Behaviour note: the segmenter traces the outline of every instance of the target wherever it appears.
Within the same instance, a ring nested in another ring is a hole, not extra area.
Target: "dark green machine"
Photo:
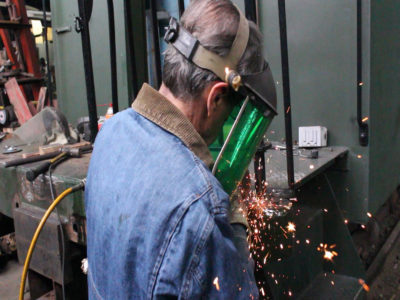
[[[297,131],[298,126],[318,125],[327,127],[329,132],[328,147],[320,151],[320,157],[316,160],[295,156],[295,176],[298,201],[287,215],[264,219],[273,225],[264,231],[264,237],[273,236],[267,252],[262,252],[257,275],[264,282],[263,291],[277,299],[293,298],[312,299],[325,299],[324,295],[361,297],[363,289],[359,279],[365,279],[365,271],[343,219],[362,224],[368,222],[367,211],[374,215],[400,182],[400,159],[397,154],[400,149],[400,87],[396,84],[400,74],[400,44],[398,40],[400,28],[400,4],[391,0],[375,1],[363,0],[361,8],[361,53],[362,81],[358,82],[357,65],[357,1],[340,0],[332,1],[305,0],[287,1],[286,6],[294,140],[298,140]],[[145,1],[114,1],[119,105],[121,109],[128,108],[142,82],[154,78],[154,60],[145,50],[154,48],[150,16]],[[87,115],[86,95],[80,33],[75,32],[75,18],[79,15],[77,1],[65,1],[51,0],[51,6],[58,102],[62,111],[73,125],[78,118]],[[29,166],[6,169],[0,167],[0,213],[12,218],[17,216],[20,224],[36,224],[49,203],[48,177],[39,177],[32,185],[23,178]],[[278,0],[257,1],[260,27],[265,39],[265,57],[269,61],[276,83],[278,95],[278,115],[265,135],[275,146],[285,138],[283,115],[281,60],[279,37]],[[89,22],[97,104],[111,103],[111,89],[106,0],[95,0]],[[59,208],[69,248],[69,259],[66,270],[66,284],[73,282],[74,276],[81,276],[76,267],[84,252],[85,227],[83,194],[73,194],[62,202]],[[47,255],[54,268],[45,270],[40,258],[33,259],[32,266],[34,272],[60,283],[60,235],[58,220],[54,215],[41,243],[48,243],[50,251],[40,250],[39,255]],[[266,151],[266,180],[272,188],[284,188],[287,181],[284,151],[272,149]],[[74,159],[59,166],[55,172],[57,193],[85,176],[89,156],[79,159]],[[359,125],[357,121],[357,90],[362,87],[362,119],[368,117],[369,137],[368,146],[361,146],[359,140]],[[168,15],[173,15],[177,10],[176,0],[157,1],[158,17],[161,25]],[[332,262],[323,259],[323,253],[316,250],[320,243],[334,245],[338,255]],[[296,223],[296,235],[285,238],[279,226],[285,228],[289,221]],[[26,244],[33,232],[27,231],[20,235]],[[236,0],[236,4],[244,10],[246,1]],[[104,115],[105,111],[99,106],[99,114]],[[268,253],[267,264],[261,264]],[[164,30],[159,25],[160,37]]]

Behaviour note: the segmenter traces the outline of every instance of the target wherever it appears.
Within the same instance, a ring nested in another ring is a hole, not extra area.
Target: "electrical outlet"
[[[307,126],[303,127],[299,127],[299,147],[323,147],[327,146],[327,129],[326,127],[318,126]]]

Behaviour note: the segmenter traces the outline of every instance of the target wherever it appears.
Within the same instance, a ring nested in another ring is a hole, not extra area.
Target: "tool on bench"
[[[43,163],[38,166],[27,171],[26,176],[27,180],[32,181],[33,181],[41,174],[45,173],[49,169],[51,165],[59,162],[63,159],[69,157],[73,157],[77,158],[81,157],[82,151],[80,148],[65,148],[61,149],[61,153],[55,157]]]
[[[62,153],[61,149],[62,150],[61,146],[60,148],[54,151],[42,154],[40,152],[33,153],[26,157],[20,158],[15,159],[4,162],[3,164],[5,168],[9,167],[18,166],[24,164],[26,164],[40,161],[53,158]],[[92,145],[88,143],[82,144],[84,145],[79,147],[83,154],[84,153],[92,150]],[[74,145],[70,145],[72,146],[68,146],[68,149],[73,148],[78,148]],[[79,145],[81,144],[77,144],[75,145]]]

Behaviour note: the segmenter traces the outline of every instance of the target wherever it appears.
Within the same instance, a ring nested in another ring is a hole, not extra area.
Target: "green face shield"
[[[165,41],[175,47],[187,60],[204,69],[211,71],[222,80],[228,83],[234,93],[235,102],[239,98],[244,99],[238,108],[234,109],[234,121],[224,141],[221,149],[215,161],[213,172],[228,194],[232,194],[236,189],[242,178],[258,146],[273,118],[276,114],[276,93],[274,81],[268,63],[264,62],[263,70],[259,73],[249,74],[238,74],[235,70],[246,49],[249,38],[249,24],[238,8],[240,19],[237,33],[230,52],[224,58],[204,48],[197,39],[178,23],[176,19],[172,18],[165,36]]]

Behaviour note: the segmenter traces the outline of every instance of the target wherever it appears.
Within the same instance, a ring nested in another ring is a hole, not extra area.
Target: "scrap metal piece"
[[[17,251],[16,241],[15,234],[14,232],[1,237],[0,238],[0,256],[5,254],[6,255],[10,255]]]
[[[22,149],[15,146],[6,146],[4,151],[1,153],[5,154],[9,154],[16,153],[22,151]]]

